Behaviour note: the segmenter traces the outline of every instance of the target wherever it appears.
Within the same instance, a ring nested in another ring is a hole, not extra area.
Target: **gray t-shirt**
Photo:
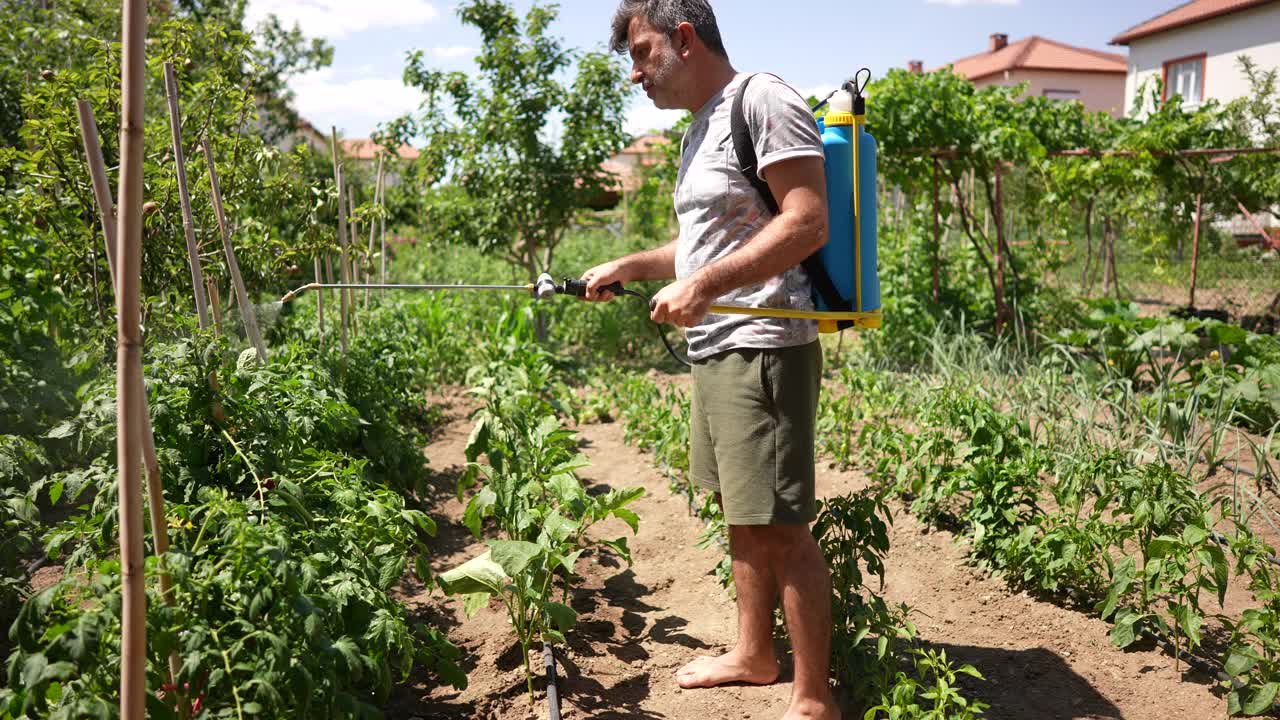
[[[696,112],[682,142],[682,159],[674,197],[680,228],[675,264],[677,278],[682,278],[731,253],[748,242],[773,218],[761,197],[743,175],[732,142],[730,116],[736,92],[749,74],[740,74]],[[823,147],[812,113],[798,93],[773,75],[758,74],[749,83],[743,110],[755,144],[759,174],[767,183],[769,166],[796,157],[824,158]],[[688,330],[689,357],[696,361],[737,348],[781,348],[811,343],[817,336],[816,321],[708,314],[700,324]],[[799,265],[760,284],[739,288],[717,299],[715,304],[813,310],[808,276]]]

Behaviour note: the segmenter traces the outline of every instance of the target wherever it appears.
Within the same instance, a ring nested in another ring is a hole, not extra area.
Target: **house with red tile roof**
[[[612,177],[611,187],[589,203],[594,208],[606,208],[615,206],[639,188],[645,177],[644,173],[646,169],[659,163],[665,146],[671,143],[671,139],[662,135],[653,134],[638,137],[625,148],[601,164],[601,170]]]
[[[979,86],[1028,84],[1027,94],[1062,100],[1076,100],[1092,111],[1108,112],[1118,116],[1122,111],[1124,85],[1127,69],[1125,56],[1113,53],[1073,46],[1038,36],[1032,36],[1010,43],[1007,34],[997,33],[990,36],[986,51],[957,60],[949,64],[954,72]],[[912,62],[912,70],[923,71],[922,63]]]
[[[1162,79],[1164,99],[1176,93],[1192,106],[1211,99],[1226,102],[1249,94],[1249,84],[1238,63],[1240,55],[1247,55],[1262,69],[1280,67],[1280,0],[1190,0],[1121,33],[1110,42],[1129,48],[1128,73],[1125,89],[1125,109],[1131,113],[1135,99],[1144,83]],[[1153,110],[1147,102],[1135,115],[1141,116]]]
[[[376,161],[379,153],[384,152],[382,147],[370,139],[340,139],[344,157],[350,160],[372,162]],[[402,160],[416,160],[420,155],[419,151],[403,143],[394,153]]]

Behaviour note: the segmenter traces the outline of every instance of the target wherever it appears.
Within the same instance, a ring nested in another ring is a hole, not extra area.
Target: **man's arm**
[[[614,294],[598,290],[617,281],[625,284],[635,281],[671,279],[675,277],[675,259],[677,240],[673,240],[667,244],[658,248],[635,253],[589,269],[583,274],[582,279],[587,281],[587,290],[586,299],[597,301],[611,300]]]
[[[756,236],[732,253],[702,268],[688,277],[664,288],[654,298],[652,315],[654,320],[689,327],[700,322],[715,299],[735,289],[765,281],[795,267],[826,243],[828,235],[828,212],[822,158],[799,157],[778,162],[767,169],[767,182],[779,205],[779,212]]]

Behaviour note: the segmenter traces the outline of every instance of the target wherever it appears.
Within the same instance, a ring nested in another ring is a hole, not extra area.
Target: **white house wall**
[[[1263,68],[1280,67],[1280,1],[1274,3],[1132,41],[1129,47],[1129,69],[1125,89],[1125,113],[1131,115],[1135,94],[1145,81],[1152,87],[1162,78],[1164,63],[1206,53],[1204,88],[1205,98],[1226,102],[1249,94],[1249,85],[1237,62],[1239,55],[1249,55],[1257,65]],[[1147,106],[1142,114],[1151,111]]]

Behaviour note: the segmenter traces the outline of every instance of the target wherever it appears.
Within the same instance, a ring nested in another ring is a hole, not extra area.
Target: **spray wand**
[[[571,279],[558,283],[547,273],[542,273],[534,283],[501,285],[492,284],[379,284],[313,283],[297,288],[281,298],[282,305],[289,302],[308,290],[335,289],[403,290],[408,291],[516,291],[531,292],[536,300],[545,300],[555,295],[567,295],[585,299],[587,292],[587,281]],[[707,311],[713,314],[727,314],[777,318],[813,320],[850,321],[860,327],[879,327],[880,319],[879,313],[812,311],[772,308],[755,308],[713,304]],[[618,296],[625,295],[639,298],[651,307],[651,299],[639,292],[627,289],[619,282],[598,289]],[[658,334],[670,355],[683,365],[690,366],[689,361],[677,354],[659,325]]]

